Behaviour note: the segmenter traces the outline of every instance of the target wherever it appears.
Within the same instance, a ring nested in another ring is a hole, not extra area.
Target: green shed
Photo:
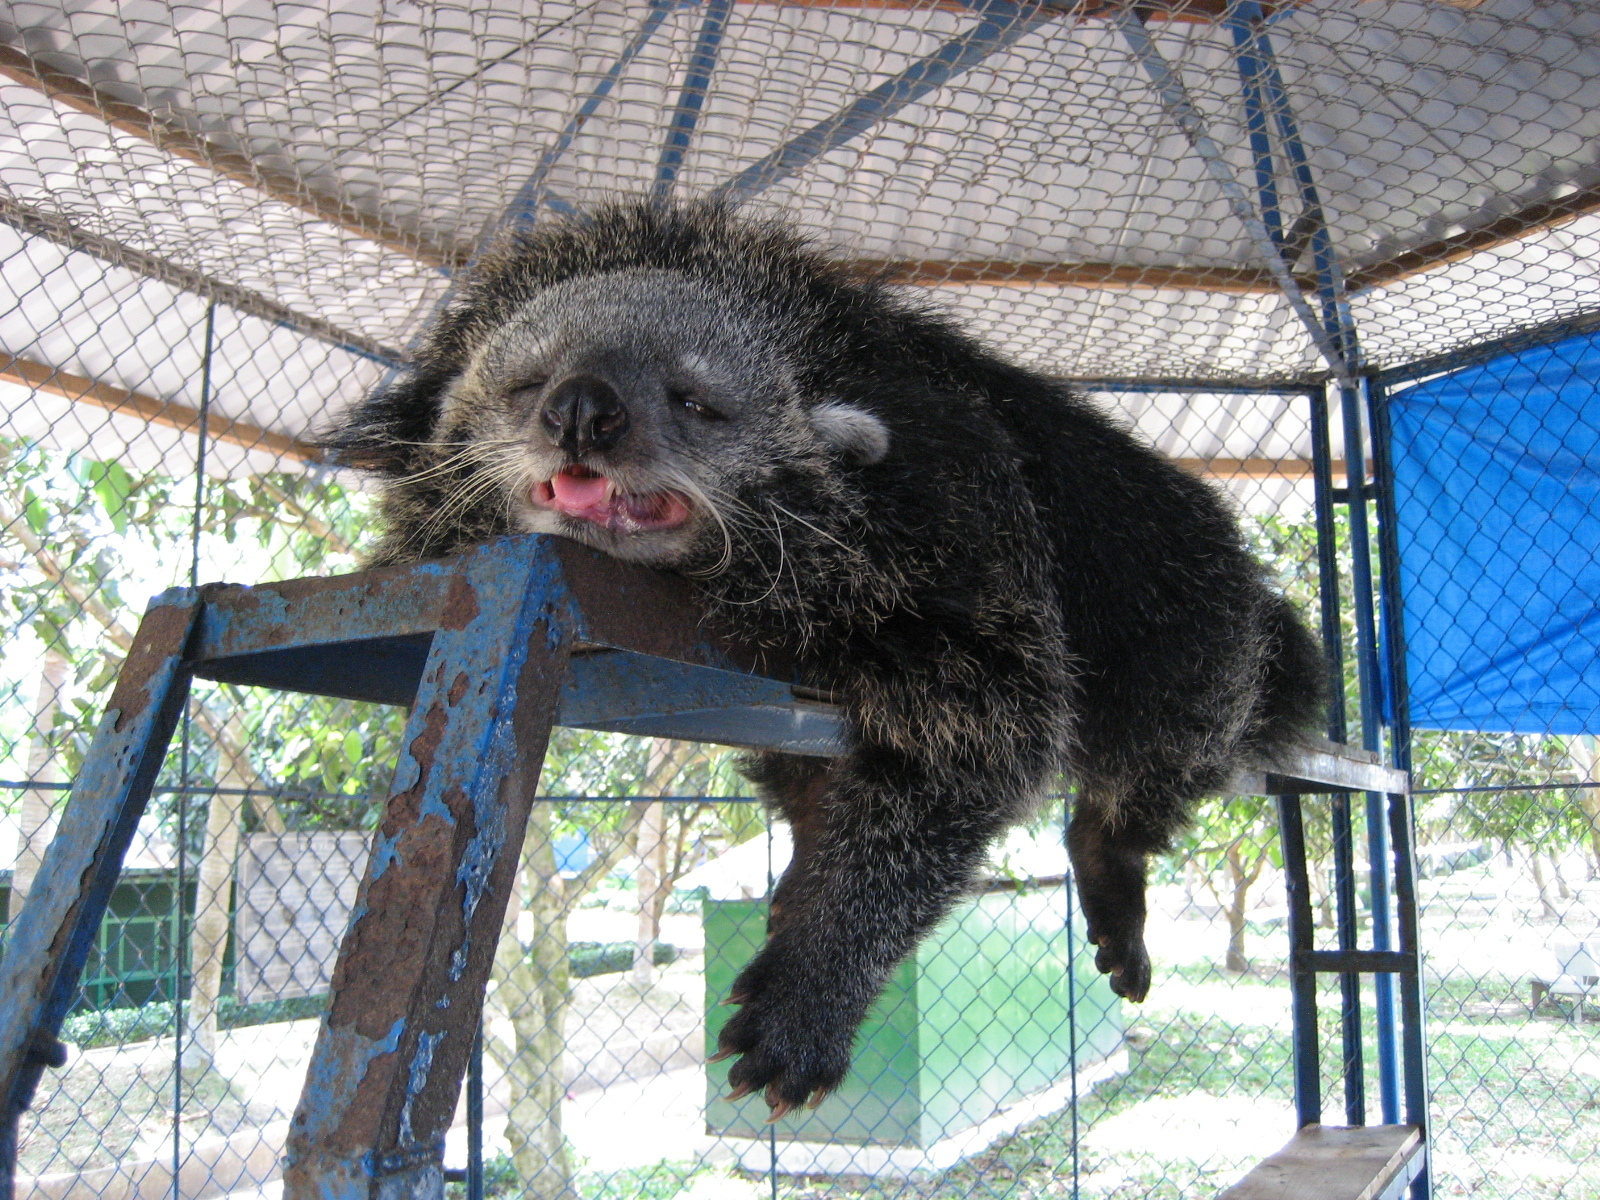
[[[1124,1043],[1120,1002],[1095,968],[1079,923],[1074,940],[1077,973],[1068,987],[1067,895],[1062,882],[1019,888],[1002,886],[966,901],[900,967],[858,1034],[854,1065],[843,1086],[816,1109],[791,1114],[775,1125],[778,1140],[811,1146],[813,1151],[780,1155],[782,1170],[875,1174],[941,1167],[977,1151],[1026,1120],[1063,1107],[1070,1092],[1074,1034],[1079,1079],[1109,1072]],[[704,901],[708,1058],[732,1010],[722,1005],[738,972],[765,940],[765,900]],[[728,1103],[727,1062],[708,1066],[708,1133],[768,1144],[767,1106],[758,1095]]]

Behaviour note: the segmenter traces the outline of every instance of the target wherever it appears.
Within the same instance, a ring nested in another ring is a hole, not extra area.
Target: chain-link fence
[[[1595,579],[1600,364],[1595,361],[1600,18],[1590,5],[1509,0],[1115,5],[586,2],[128,6],[0,4],[0,548],[6,647],[0,662],[0,880],[14,922],[146,597],[174,584],[329,574],[357,566],[370,508],[360,479],[321,462],[314,430],[394,370],[485,229],[643,190],[725,194],[794,221],[861,269],[923,290],[1017,360],[1078,380],[1152,444],[1231,493],[1248,535],[1285,590],[1342,650],[1347,736],[1414,768],[1435,1185],[1438,1194],[1600,1196],[1600,828]],[[863,1032],[851,1082],[816,1112],[767,1127],[757,1106],[721,1102],[720,1067],[705,1063],[731,975],[759,941],[764,896],[787,851],[720,749],[561,731],[551,747],[493,977],[481,1045],[445,1158],[460,1194],[716,1200],[761,1196],[1201,1196],[1229,1183],[1293,1131],[1286,904],[1274,808],[1263,798],[1207,800],[1183,845],[1152,867],[1152,997],[1141,1009],[1114,1002],[1084,957],[1059,844],[1061,811],[1047,811],[997,853],[991,879],[906,963]],[[47,1080],[22,1130],[23,1196],[268,1196],[401,730],[400,713],[378,705],[197,685],[64,1029],[74,1060]],[[1335,939],[1334,801],[1309,801],[1306,833],[1322,939]],[[1337,983],[1322,991],[1324,1075],[1339,1073]],[[1366,401],[1344,411],[1336,384],[1360,375]]]

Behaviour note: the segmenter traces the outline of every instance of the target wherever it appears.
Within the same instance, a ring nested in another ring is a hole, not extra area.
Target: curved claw
[[[767,1124],[773,1124],[785,1116],[792,1110],[793,1106],[788,1102],[780,1099],[777,1103],[773,1104],[771,1112],[766,1121]]]
[[[806,1103],[809,1108],[814,1110],[819,1107],[829,1094],[830,1089],[819,1087],[811,1094]]]
[[[711,1056],[706,1060],[708,1064],[712,1064],[720,1062],[734,1056],[738,1052],[728,1049],[724,1049]]]
[[[739,1100],[751,1094],[755,1090],[749,1083],[741,1083],[730,1092],[723,1099],[730,1102]]]

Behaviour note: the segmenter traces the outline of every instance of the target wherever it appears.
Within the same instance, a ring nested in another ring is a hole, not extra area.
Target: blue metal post
[[[541,567],[542,542],[527,540],[491,544],[463,557],[451,610],[433,634],[403,740],[404,747],[340,952],[324,1017],[288,1138],[284,1170],[284,1200],[415,1200],[438,1195],[443,1183],[443,1144],[478,1030],[482,1003],[527,818],[565,677],[570,620],[562,609],[558,580]]]
[[[10,1200],[15,1176],[19,1115],[29,1107],[45,1066],[63,1066],[66,1054],[56,1039],[62,1022],[76,997],[82,971],[102,921],[125,856],[189,692],[190,675],[183,663],[201,607],[194,591],[182,588],[155,599],[142,621],[53,838],[45,854],[0,964],[0,1196]]]
[[[533,223],[541,206],[560,212],[571,212],[573,205],[548,193],[548,179],[556,164],[619,81],[628,67],[659,29],[675,6],[674,0],[651,0],[648,14],[621,54],[569,120],[550,147],[542,154],[532,173],[509,203],[499,219],[491,225],[479,239],[478,254],[499,229],[508,224]]]
[[[1283,222],[1276,180],[1277,173],[1268,130],[1268,120],[1263,100],[1263,85],[1267,67],[1261,55],[1270,53],[1270,46],[1263,43],[1258,53],[1253,27],[1238,9],[1228,19],[1235,39],[1249,137],[1254,159],[1261,216],[1287,267],[1294,265],[1284,254]],[[1335,900],[1338,946],[1344,952],[1357,948],[1357,904],[1352,833],[1348,798],[1342,793],[1330,797],[1329,809],[1335,877]],[[1352,972],[1340,975],[1341,1004],[1342,1068],[1346,1121],[1352,1125],[1365,1125],[1365,1072],[1363,1056],[1360,977]],[[1337,587],[1326,588],[1330,573],[1323,571],[1325,645],[1338,645]],[[1347,356],[1349,345],[1337,325],[1327,331]],[[1318,563],[1325,567],[1332,558],[1331,542],[1318,539],[1329,552]],[[1343,705],[1339,705],[1337,740],[1343,739]],[[1332,536],[1332,520],[1318,524]],[[1334,687],[1342,689],[1342,672],[1333,678]]]
[[[468,1070],[466,1101],[467,1133],[466,1200],[484,1200],[485,1186],[483,1156],[484,1087],[483,1070],[483,1032],[481,1019],[474,1040]]]
[[[1378,520],[1381,599],[1394,765],[1410,773],[1412,756],[1402,591],[1391,429],[1387,390],[1378,380],[1369,380],[1369,419],[1373,442],[1374,475]],[[1393,846],[1398,924],[1401,949],[1413,959],[1414,971],[1400,977],[1400,1007],[1403,1023],[1403,1059],[1406,1120],[1422,1126],[1426,1154],[1430,1155],[1427,1101],[1424,1020],[1414,854],[1410,839],[1413,827],[1410,798],[1393,794],[1386,796]],[[1423,1171],[1412,1185],[1412,1200],[1426,1200],[1431,1194],[1431,1158],[1425,1158]]]
[[[1365,749],[1382,750],[1377,637],[1368,524],[1366,461],[1358,397],[1351,389],[1341,389],[1357,636],[1362,740]],[[1391,910],[1386,867],[1390,861],[1384,798],[1375,793],[1365,794],[1369,840],[1370,900],[1374,948],[1383,952],[1392,948]],[[1380,1101],[1386,1122],[1398,1121],[1399,1099],[1398,1054],[1393,974],[1375,975],[1376,1034],[1380,1063]]]
[[[1068,8],[1049,8],[1003,0],[962,0],[980,19],[979,24],[799,135],[715,189],[713,197],[740,202],[792,176],[819,157],[835,150],[922,96],[945,85],[956,76],[1042,26],[1068,15]]]
[[[666,200],[671,194],[705,102],[726,24],[732,9],[733,0],[708,0],[707,8],[687,70],[662,151],[652,192],[654,199]]]
[[[1359,413],[1359,397],[1353,377],[1361,359],[1356,330],[1343,290],[1343,279],[1303,142],[1278,69],[1259,3],[1246,0],[1231,11],[1228,21],[1234,35],[1247,109],[1263,105],[1270,110],[1296,184],[1314,258],[1324,324],[1339,347],[1349,372],[1340,380],[1357,630],[1358,680],[1364,747],[1380,751],[1377,654],[1366,506],[1366,474]],[[1385,952],[1392,948],[1391,915],[1387,869],[1390,859],[1383,798],[1369,792],[1365,798],[1374,949]],[[1380,1106],[1385,1123],[1399,1120],[1399,1047],[1395,1025],[1394,975],[1379,972],[1374,978]],[[1265,114],[1251,114],[1250,122],[1253,144]],[[1341,921],[1341,945],[1346,937]]]
[[[1303,956],[1313,946],[1313,923],[1306,862],[1301,799],[1297,794],[1276,797],[1288,895],[1293,1029],[1294,1097],[1298,1126],[1320,1123],[1322,1104],[1320,1080],[1316,986],[1316,974],[1305,966]]]

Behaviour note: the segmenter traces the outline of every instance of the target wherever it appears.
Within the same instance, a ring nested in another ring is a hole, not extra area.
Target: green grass
[[[1079,1106],[1078,1195],[1088,1200],[1185,1200],[1213,1196],[1292,1134],[1293,1128],[1287,975],[1270,960],[1238,980],[1202,963],[1166,969],[1143,1009],[1130,1009],[1130,1071],[1096,1088]],[[1530,1197],[1594,1200],[1600,1195],[1600,1024],[1569,1024],[1554,1014],[1536,1017],[1500,1001],[1516,992],[1516,980],[1492,978],[1430,980],[1433,1019],[1430,1029],[1437,1194],[1495,1200]],[[937,1176],[907,1181],[865,1179],[779,1180],[779,1195],[787,1200],[851,1197],[909,1200],[1040,1200],[1072,1197],[1072,1114],[1064,1111],[1033,1123],[984,1153]],[[1331,984],[1318,999],[1327,1121],[1342,1122],[1337,994]],[[1375,1088],[1368,1082],[1368,1121],[1379,1120]],[[1370,1042],[1366,1049],[1369,1076],[1376,1074]]]

